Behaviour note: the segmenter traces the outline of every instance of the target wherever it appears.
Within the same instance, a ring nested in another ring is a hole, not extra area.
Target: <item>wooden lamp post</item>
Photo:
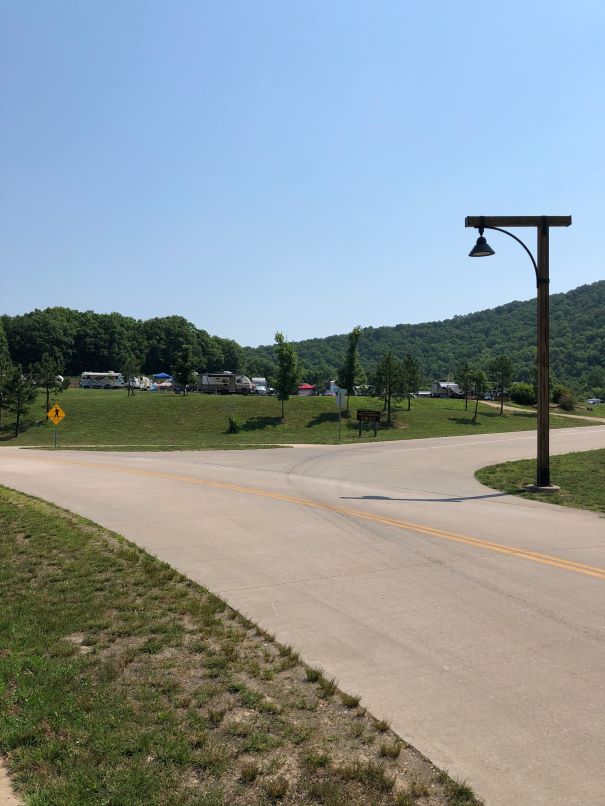
[[[494,251],[487,243],[483,235],[484,229],[490,229],[505,233],[514,239],[525,249],[531,260],[536,274],[537,290],[537,458],[536,484],[526,487],[531,492],[557,492],[559,488],[551,484],[549,459],[549,227],[569,227],[572,222],[571,216],[467,216],[464,226],[478,228],[480,237],[468,256],[479,257],[494,255]],[[502,228],[507,226],[514,227],[535,227],[537,231],[537,262],[528,248],[518,237]]]

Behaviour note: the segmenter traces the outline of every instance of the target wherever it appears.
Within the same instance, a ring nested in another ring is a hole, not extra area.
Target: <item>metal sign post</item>
[[[346,391],[340,388],[336,395],[335,400],[338,411],[338,438],[339,444],[341,441],[341,419],[342,411],[346,404]]]
[[[66,416],[64,411],[60,407],[56,402],[47,413],[47,416],[54,426],[58,426],[62,419]],[[57,430],[55,427],[54,434],[54,447],[56,450],[57,444]]]

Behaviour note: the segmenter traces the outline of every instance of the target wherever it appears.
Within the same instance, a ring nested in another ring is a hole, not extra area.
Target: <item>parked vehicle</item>
[[[131,388],[143,391],[149,390],[151,386],[151,381],[149,377],[143,376],[135,377],[130,379],[130,384]]]
[[[603,402],[602,399],[596,398],[591,398],[586,401],[586,402],[593,405],[599,404]]]
[[[122,374],[111,371],[103,372],[88,372],[86,371],[81,373],[80,388],[87,389],[114,389],[118,388],[122,389],[126,387],[126,383]]]
[[[266,378],[258,377],[252,377],[251,382],[253,386],[253,390],[255,394],[264,396],[268,394],[268,384]]]
[[[240,394],[247,395],[253,392],[253,385],[250,379],[246,376],[228,372],[220,372],[218,373],[204,373],[198,380],[197,389],[199,392],[211,394]]]

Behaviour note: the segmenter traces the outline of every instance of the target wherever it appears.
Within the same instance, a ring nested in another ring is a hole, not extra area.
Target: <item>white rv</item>
[[[84,389],[114,389],[118,388],[122,389],[127,386],[122,374],[111,371],[103,372],[90,372],[86,371],[81,373],[80,387]]]

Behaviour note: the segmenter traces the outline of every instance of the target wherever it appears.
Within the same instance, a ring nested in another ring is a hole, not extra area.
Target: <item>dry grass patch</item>
[[[0,656],[0,746],[21,796],[41,803],[80,806],[98,796],[98,802],[124,803],[130,806],[238,806],[246,804],[395,804],[414,796],[414,780],[429,781],[425,805],[468,804],[466,785],[452,781],[391,732],[387,721],[377,721],[359,707],[359,698],[339,691],[335,682],[319,670],[304,666],[294,648],[280,645],[213,595],[118,536],[42,502],[0,488],[0,644],[5,649]]]

